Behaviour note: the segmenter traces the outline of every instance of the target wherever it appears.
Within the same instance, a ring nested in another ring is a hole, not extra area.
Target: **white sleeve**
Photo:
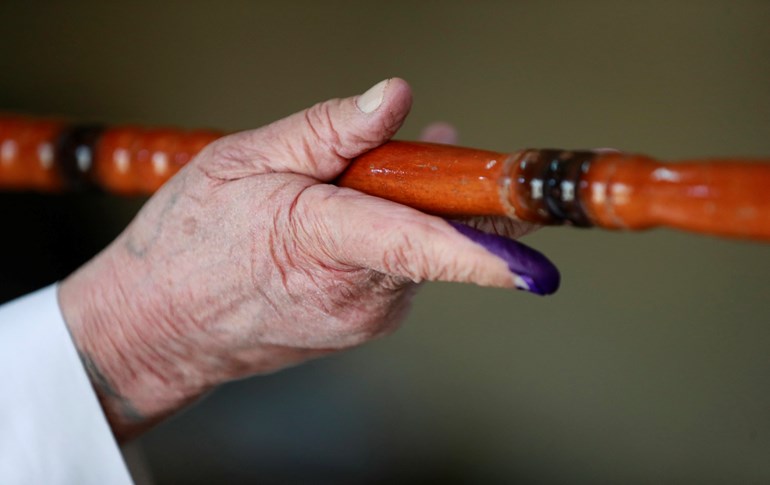
[[[52,484],[131,484],[131,479],[118,447],[62,318],[54,285],[16,300],[0,307],[0,422],[0,483],[9,485],[39,483]]]

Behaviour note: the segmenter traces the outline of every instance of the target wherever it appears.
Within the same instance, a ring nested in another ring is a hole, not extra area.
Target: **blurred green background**
[[[770,483],[770,246],[660,230],[631,234],[554,227],[527,237],[526,242],[548,254],[563,271],[563,287],[549,298],[468,286],[428,283],[416,299],[413,313],[399,333],[353,351],[276,374],[227,385],[199,404],[139,440],[155,483]],[[90,2],[6,2],[0,4],[0,110],[65,115],[78,119],[240,129],[262,125],[323,99],[360,93],[384,77],[401,76],[413,85],[416,105],[399,138],[415,138],[427,122],[444,119],[460,128],[462,144],[498,150],[546,146],[578,148],[608,146],[670,159],[718,155],[770,156],[770,1],[539,2],[451,1]],[[0,298],[7,299],[62,277],[109,242],[143,202],[95,194],[68,196],[1,194],[0,211],[7,222],[0,245]]]

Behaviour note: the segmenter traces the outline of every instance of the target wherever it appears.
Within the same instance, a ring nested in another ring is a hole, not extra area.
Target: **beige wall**
[[[413,113],[399,137],[414,138],[423,124],[440,118],[458,125],[464,144],[505,151],[530,146],[590,147],[607,146],[669,158],[717,155],[770,155],[770,1],[590,2],[417,1],[343,2],[127,2],[123,3],[2,2],[0,9],[0,109],[65,114],[80,118],[210,126],[233,129],[257,126],[322,99],[357,93],[384,77],[397,75],[411,81],[415,94]],[[411,477],[445,467],[447,480],[565,483],[770,483],[770,246],[708,238],[664,230],[627,234],[559,228],[546,230],[525,239],[559,264],[564,284],[558,295],[547,298],[465,286],[426,285],[405,328],[392,337],[320,364],[313,376],[367,391],[369,409],[390,437],[386,440],[371,430],[371,441],[391,443],[394,467]],[[192,470],[208,455],[186,461],[156,451],[172,442],[162,433],[190,433],[195,411],[147,438],[151,464],[160,469],[164,459]],[[290,371],[285,378],[300,390],[305,381]],[[250,460],[234,458],[220,469],[237,468]],[[245,406],[260,410],[258,397]],[[105,201],[118,212],[120,201]]]

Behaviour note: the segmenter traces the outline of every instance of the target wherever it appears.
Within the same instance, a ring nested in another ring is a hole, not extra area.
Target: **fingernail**
[[[459,223],[448,221],[456,230],[476,243],[482,246],[491,253],[505,261],[512,276],[516,288],[540,295],[548,295],[553,293],[558,289],[560,282],[560,274],[554,264],[541,253],[517,241],[501,236],[485,233]]]
[[[367,114],[371,113],[377,109],[381,104],[383,100],[385,90],[389,81],[388,78],[376,84],[356,99],[356,104],[359,110]]]

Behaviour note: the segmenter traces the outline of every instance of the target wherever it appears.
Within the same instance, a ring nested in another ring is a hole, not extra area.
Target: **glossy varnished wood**
[[[416,142],[391,141],[359,157],[337,180],[338,185],[354,188],[363,192],[398,202],[431,213],[447,216],[492,215],[506,215],[508,211],[501,202],[500,183],[505,174],[509,154],[444,145]]]
[[[645,156],[552,150],[523,150],[512,154],[428,143],[391,141],[357,158],[337,180],[337,184],[443,216],[506,216],[530,222],[638,230],[660,225],[707,234],[770,241],[770,160],[748,161],[729,159],[663,163]],[[119,194],[151,194],[222,133],[208,130],[197,131],[133,126],[102,127],[12,115],[0,115],[0,190],[27,190],[57,192],[93,187]]]

